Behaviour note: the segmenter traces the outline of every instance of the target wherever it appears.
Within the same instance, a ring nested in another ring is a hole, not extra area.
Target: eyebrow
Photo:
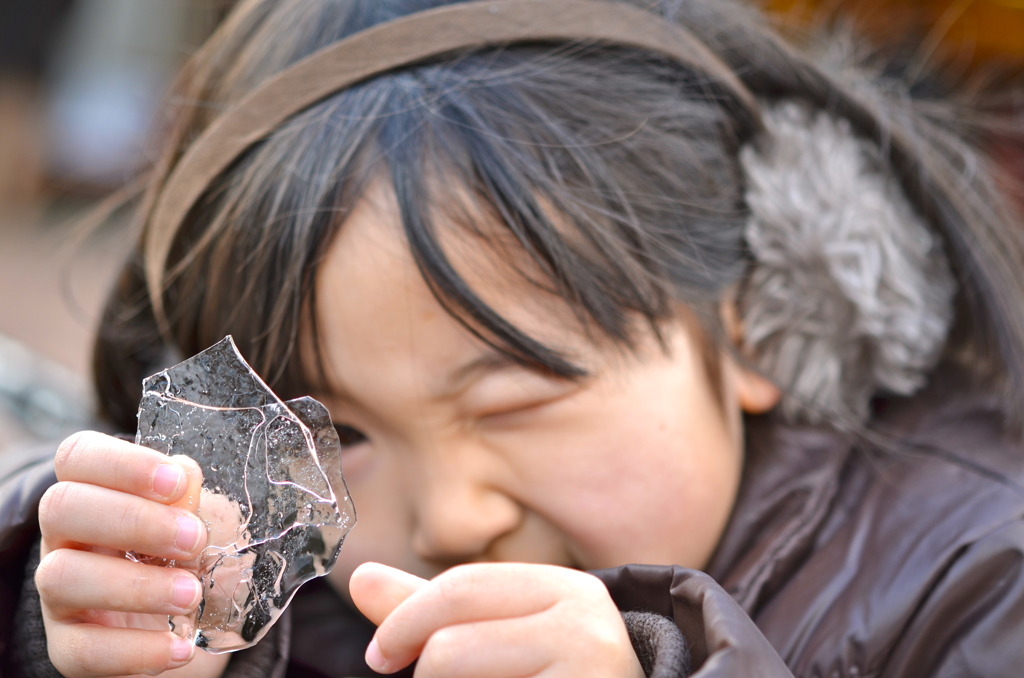
[[[451,397],[462,392],[473,382],[487,374],[491,374],[512,368],[526,368],[510,357],[495,351],[489,351],[455,368],[444,378],[440,387],[435,393],[439,398]]]

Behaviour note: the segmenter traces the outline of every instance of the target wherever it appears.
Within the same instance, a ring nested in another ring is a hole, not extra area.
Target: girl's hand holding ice
[[[194,560],[206,544],[206,527],[192,511],[198,500],[202,474],[196,462],[183,457],[171,457],[100,433],[86,432],[73,435],[59,446],[55,462],[58,482],[44,494],[38,516],[42,534],[41,560],[36,575],[51,662],[67,678],[145,673],[150,675],[184,666],[188,676],[220,676],[228,659],[223,655],[197,654],[193,645],[168,631],[167,615],[186,614],[196,608],[202,595],[196,574],[184,568],[132,562],[124,557],[127,551],[184,563]]]
[[[486,563],[457,566],[428,581],[396,569],[369,562],[354,570],[349,589],[356,606],[379,627],[367,652],[367,663],[378,672],[394,673],[418,658],[416,678],[432,678],[545,676],[644,677],[619,612],[601,581],[584,572],[548,565],[509,563]]]

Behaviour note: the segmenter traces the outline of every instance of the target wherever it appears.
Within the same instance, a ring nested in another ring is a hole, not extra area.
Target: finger
[[[50,660],[60,673],[69,678],[90,678],[94,676],[118,676],[140,674],[154,675],[189,663],[195,654],[195,647],[189,640],[181,638],[168,631],[149,631],[145,630],[113,628],[84,623],[80,624],[60,624],[47,627],[48,645]]]
[[[377,563],[362,563],[350,576],[349,587],[350,595],[355,605],[369,620],[378,625],[402,602],[429,582],[426,580],[401,570]]]
[[[592,596],[608,596],[607,592],[599,580],[587,574],[565,568],[509,563],[489,563],[458,566],[445,572],[406,598],[380,625],[367,655],[373,649],[392,671],[412,663],[432,634],[445,627],[481,621],[524,616],[545,610],[559,601],[566,590],[583,591]]]
[[[39,521],[46,553],[57,548],[74,548],[82,545],[97,546],[123,551],[134,551],[156,557],[179,560],[189,560],[197,556],[206,543],[207,535],[206,527],[195,514],[180,508],[170,507],[132,495],[102,487],[74,482],[60,482],[48,488],[39,505]]]
[[[198,606],[201,595],[200,583],[192,573],[178,568],[169,568],[132,562],[126,559],[86,551],[60,549],[47,554],[41,561],[35,572],[35,582],[42,601],[51,616],[57,619],[73,619],[83,610],[103,610],[171,615],[188,614]]]
[[[196,462],[184,456],[169,457],[159,452],[96,432],[84,431],[75,434],[64,440],[58,448],[55,459],[55,470],[59,480],[93,484],[169,504],[186,499],[196,483],[201,484],[201,470]]]
[[[555,653],[543,645],[536,642],[536,637],[547,638],[558,644],[564,640],[555,628],[549,633],[542,628],[538,630],[537,620],[531,616],[493,621],[486,621],[445,627],[430,636],[417,661],[416,678],[517,678],[538,675],[554,662]]]

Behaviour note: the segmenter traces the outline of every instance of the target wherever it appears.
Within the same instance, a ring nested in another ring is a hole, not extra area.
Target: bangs
[[[452,246],[476,248],[567,312],[551,322],[583,328],[588,340],[628,352],[636,348],[640,330],[659,339],[663,322],[678,319],[681,303],[709,335],[717,336],[719,299],[747,268],[743,231],[747,215],[733,152],[743,132],[709,93],[707,83],[676,64],[654,64],[649,55],[602,47],[537,45],[479,52],[382,75],[331,96],[294,117],[240,159],[184,221],[171,252],[167,298],[178,352],[188,356],[232,333],[246,358],[281,396],[297,396],[322,385],[323,366],[316,315],[316,270],[369,183],[383,180],[393,189],[408,245],[421,274],[440,304],[470,332],[518,364],[573,380],[587,373],[568,356],[532,336],[492,308],[453,263]],[[621,107],[621,96],[635,103]]]
[[[576,50],[536,47],[528,54],[499,52],[387,76],[391,112],[382,119],[376,145],[396,197],[405,234],[418,268],[439,302],[472,333],[520,364],[568,378],[584,377],[585,371],[558,351],[523,332],[483,301],[459,272],[442,242],[451,243],[455,229],[461,246],[489,248],[497,264],[507,267],[533,288],[562,300],[590,337],[629,350],[635,346],[637,328],[646,325],[658,338],[662,321],[676,317],[674,302],[683,302],[703,320],[713,323],[722,289],[741,275],[745,266],[741,229],[743,210],[735,180],[721,160],[722,129],[714,105],[680,103],[679,88],[699,86],[675,68],[666,71],[662,89],[671,91],[671,118],[667,112],[667,92],[654,99],[650,81],[632,77],[641,64],[625,55],[598,63]],[[653,104],[629,116],[602,95],[601,80],[608,77],[636,81],[637,97]],[[694,181],[704,190],[698,199],[678,186]],[[566,82],[574,82],[572,97],[566,97]]]

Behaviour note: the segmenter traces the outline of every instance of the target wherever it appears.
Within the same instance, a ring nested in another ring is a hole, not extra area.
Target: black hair
[[[519,271],[534,284],[565,299],[581,321],[617,346],[632,347],[637,316],[656,333],[680,302],[694,311],[708,335],[722,339],[717,317],[722,297],[740,281],[750,262],[742,231],[748,217],[737,151],[757,130],[703,73],[638,50],[598,44],[527,44],[461,53],[378,76],[331,96],[298,114],[239,159],[208,190],[177,233],[169,260],[165,304],[171,337],[162,336],[147,295],[140,248],[136,248],[108,304],[95,352],[96,382],[104,412],[121,427],[132,426],[141,378],[168,353],[189,356],[231,333],[250,362],[283,395],[297,395],[310,388],[309,368],[298,355],[305,331],[316,337],[316,270],[334,235],[371,181],[387,180],[395,193],[410,249],[428,284],[445,307],[476,334],[521,363],[572,379],[583,369],[521,331],[482,302],[459,275],[441,247],[438,228],[461,228],[464,235],[529,255]],[[1022,236],[977,154],[941,120],[920,116],[897,82],[874,83],[825,70],[766,28],[754,11],[726,1],[666,2],[644,5],[700,35],[761,98],[802,98],[850,120],[860,134],[883,146],[910,199],[941,236],[960,285],[956,330],[948,350],[1003,387],[1010,413],[1024,406],[1024,283],[1016,271],[1024,257]],[[166,145],[141,213],[145,217],[166,176],[192,140],[223,110],[273,75],[307,55],[371,25],[446,2],[435,0],[252,0],[241,3],[186,69],[176,91]],[[457,189],[507,234],[497,238],[450,199]]]

